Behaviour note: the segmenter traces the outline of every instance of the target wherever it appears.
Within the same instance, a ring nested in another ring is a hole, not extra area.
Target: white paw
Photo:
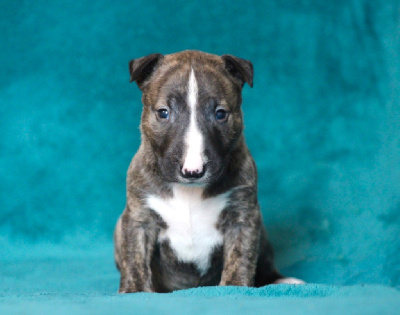
[[[304,284],[306,283],[302,280],[296,278],[288,277],[286,278],[282,278],[274,282],[274,284]]]

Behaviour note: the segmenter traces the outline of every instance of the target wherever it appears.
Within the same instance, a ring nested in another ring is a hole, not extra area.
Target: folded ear
[[[253,66],[251,62],[247,60],[236,57],[232,55],[222,55],[221,57],[225,64],[225,67],[227,70],[235,79],[239,81],[242,87],[246,83],[251,87],[253,87]]]
[[[149,78],[156,68],[163,56],[164,55],[156,53],[157,54],[152,54],[144,57],[132,60],[129,63],[130,78],[130,82],[136,81],[140,89],[142,87],[145,81]]]

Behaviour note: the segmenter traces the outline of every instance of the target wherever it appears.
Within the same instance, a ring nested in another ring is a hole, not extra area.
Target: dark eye
[[[157,114],[160,119],[168,119],[169,117],[169,111],[167,109],[163,108],[157,110]]]
[[[227,119],[228,113],[227,111],[221,108],[217,108],[215,112],[215,119],[220,122],[224,122]]]

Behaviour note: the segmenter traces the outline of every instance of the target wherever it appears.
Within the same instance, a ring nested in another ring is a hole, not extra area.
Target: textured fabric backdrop
[[[128,165],[139,144],[140,92],[135,84],[129,84],[128,60],[155,52],[170,53],[186,49],[197,49],[218,54],[230,53],[252,61],[255,69],[254,88],[245,87],[243,105],[245,116],[247,142],[258,166],[259,176],[259,197],[266,226],[276,251],[277,263],[283,272],[312,283],[331,285],[376,284],[400,288],[400,53],[400,0],[302,1],[267,0],[258,2],[216,1],[44,1],[5,0],[0,3],[0,293],[3,298],[22,294],[24,299],[32,299],[41,292],[109,294],[117,291],[119,276],[113,265],[112,242],[113,227],[125,204],[125,178]]]

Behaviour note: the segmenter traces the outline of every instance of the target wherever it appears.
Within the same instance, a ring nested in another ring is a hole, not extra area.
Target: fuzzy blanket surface
[[[145,313],[242,313],[287,312],[310,313],[396,313],[400,308],[400,17],[399,0],[301,1],[266,0],[257,2],[219,1],[88,1],[38,1],[6,0],[0,3],[0,234],[0,313]],[[286,275],[303,279],[309,284],[301,286],[274,285],[262,288],[213,287],[193,289],[166,294],[145,294],[117,295],[119,276],[114,266],[112,252],[112,231],[125,202],[125,178],[128,165],[140,142],[139,124],[141,112],[140,91],[129,83],[128,61],[154,52],[171,53],[185,49],[197,49],[218,54],[232,54],[252,61],[255,69],[254,88],[244,87],[243,108],[247,143],[257,163],[259,176],[259,199],[264,221],[276,253],[277,266]]]
[[[114,266],[112,255],[112,244],[108,243],[94,248],[77,249],[70,245],[55,246],[51,245],[30,246],[28,250],[20,248],[16,249],[12,259],[4,259],[0,264],[0,275],[2,280],[0,284],[0,314],[29,314],[33,313],[76,314],[98,313],[111,314],[123,313],[136,314],[281,314],[287,313],[306,314],[397,314],[400,307],[400,291],[393,287],[376,284],[347,286],[322,284],[288,285],[271,285],[260,288],[236,287],[204,287],[178,291],[166,294],[149,293],[117,294],[119,275]]]

